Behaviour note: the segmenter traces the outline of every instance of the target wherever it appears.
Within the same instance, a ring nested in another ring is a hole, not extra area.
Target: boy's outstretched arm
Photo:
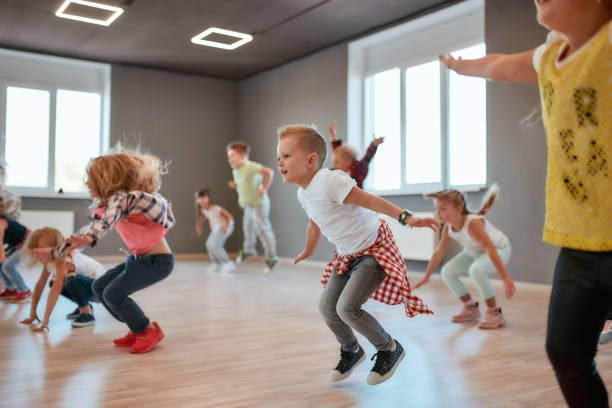
[[[294,265],[305,259],[312,256],[320,238],[321,233],[320,229],[316,223],[309,219],[309,223],[307,229],[307,238],[305,247],[301,254],[296,257],[294,261]]]
[[[465,60],[461,58],[456,59],[450,55],[446,56],[440,54],[439,59],[446,67],[462,75],[480,77],[498,81],[510,81],[528,83],[533,83],[537,82],[537,73],[533,65],[533,56],[537,48],[528,51],[512,54],[489,54],[482,58],[469,60]]]
[[[346,197],[343,204],[350,204],[357,205],[388,216],[397,220],[402,213],[403,210],[386,200],[377,196],[368,193],[357,187],[353,187],[349,194]],[[437,232],[441,225],[433,218],[420,218],[409,216],[406,220],[406,224],[412,227],[428,227]]]

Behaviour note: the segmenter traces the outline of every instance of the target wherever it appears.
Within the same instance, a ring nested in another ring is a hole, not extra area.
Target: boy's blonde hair
[[[226,146],[226,151],[233,150],[235,150],[241,153],[246,155],[248,157],[250,153],[250,147],[247,142],[241,141],[236,141],[231,143]]]
[[[277,133],[280,140],[287,137],[294,136],[298,136],[298,144],[301,149],[308,154],[313,153],[317,154],[318,158],[317,165],[319,169],[322,168],[327,156],[327,145],[323,136],[318,132],[314,126],[300,125],[288,125],[278,129]]]
[[[37,248],[54,247],[63,244],[65,240],[64,237],[59,230],[49,227],[45,227],[33,231],[26,240],[23,246],[22,257],[28,259],[27,266],[30,267],[38,262],[32,251]],[[69,255],[65,254],[61,257],[62,259]]]
[[[470,214],[470,212],[467,208],[466,200],[462,193],[457,190],[444,190],[442,191],[423,195],[427,198],[433,198],[439,200],[443,200],[452,204],[453,206],[458,207],[462,206],[462,214]],[[500,191],[499,185],[494,182],[487,192],[484,198],[480,210],[476,213],[479,215],[485,215],[491,208]]]
[[[357,160],[357,154],[355,150],[350,147],[345,145],[341,145],[333,150],[333,154],[339,154],[344,158],[353,162]]]
[[[151,193],[158,191],[161,186],[161,175],[167,174],[167,166],[158,157],[123,148],[119,146],[114,150],[119,152],[93,158],[86,167],[87,179],[86,183],[92,194],[102,199],[106,199],[119,191],[127,192],[136,190]]]

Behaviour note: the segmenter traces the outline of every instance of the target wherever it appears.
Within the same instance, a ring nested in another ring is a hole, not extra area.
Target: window
[[[4,50],[0,50],[0,62],[5,67],[0,74],[0,157],[6,165],[6,186],[23,195],[53,196],[61,192],[65,196],[83,196],[88,191],[84,183],[84,170],[89,160],[98,155],[108,147],[108,100],[110,81],[110,67],[106,65]]]
[[[477,58],[485,55],[484,32],[484,3],[480,0],[470,0],[349,44],[349,142],[365,150],[374,137],[386,136],[370,166],[370,174],[365,183],[365,188],[380,194],[417,194],[447,188],[467,190],[481,188],[486,184],[486,80],[461,76],[445,68],[438,60],[437,53],[450,53],[456,58]]]

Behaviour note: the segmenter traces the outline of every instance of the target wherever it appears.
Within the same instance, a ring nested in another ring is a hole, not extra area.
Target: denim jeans
[[[128,256],[125,262],[108,271],[102,276],[94,281],[92,286],[93,292],[111,314],[118,320],[126,323],[133,333],[140,333],[148,326],[150,322],[138,305],[128,295],[154,284],[169,276],[174,266],[174,258],[172,254],[155,254],[146,256]]]
[[[319,309],[325,321],[340,343],[342,351],[354,351],[358,346],[358,342],[354,334],[353,329],[365,337],[380,351],[390,350],[393,345],[393,339],[382,327],[374,317],[365,311],[361,307],[378,288],[386,277],[386,273],[373,256],[367,255],[354,259],[350,264],[347,271],[341,275],[336,275],[335,268],[329,281],[324,290],[319,303]]]
[[[16,248],[6,259],[4,263],[0,264],[0,274],[5,288],[11,290],[16,290],[20,292],[29,290],[20,274],[17,270],[17,267],[21,261],[21,248]]]
[[[245,206],[243,216],[243,229],[244,237],[243,250],[247,253],[256,253],[256,236],[260,239],[264,248],[266,257],[268,258],[276,256],[276,239],[269,218],[270,204],[266,203],[258,206]]]
[[[67,276],[64,281],[64,284],[61,293],[61,295],[76,303],[81,308],[89,305],[90,301],[99,301],[93,292],[92,285],[95,279],[77,274],[75,275]],[[54,281],[51,279],[48,286],[52,287]]]
[[[608,396],[604,385],[596,369],[594,359],[597,349],[598,338],[608,315],[612,310],[612,252],[589,252],[562,248],[557,261],[549,309],[546,349],[565,399],[570,407],[587,407],[591,408],[608,407]]]
[[[212,262],[216,264],[221,264],[229,262],[230,260],[225,250],[224,245],[228,237],[233,233],[234,229],[234,221],[232,220],[228,229],[227,233],[223,233],[221,230],[217,231],[211,231],[208,237],[206,242],[206,246],[207,250]]]

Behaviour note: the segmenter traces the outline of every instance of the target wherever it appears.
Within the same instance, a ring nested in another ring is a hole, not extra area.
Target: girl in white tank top
[[[212,272],[217,272],[228,273],[235,269],[235,265],[228,256],[224,248],[225,241],[232,234],[234,227],[234,221],[232,215],[222,207],[211,202],[209,189],[204,189],[197,192],[195,196],[196,202],[196,232],[200,237],[202,234],[202,224],[207,220],[209,221],[210,233],[206,242],[207,251],[212,263],[208,269]]]
[[[417,288],[428,282],[429,278],[440,262],[445,253],[451,238],[459,242],[463,247],[463,251],[445,264],[441,270],[442,278],[449,288],[463,303],[463,307],[459,314],[453,316],[452,321],[458,323],[479,319],[481,315],[477,303],[472,298],[459,276],[467,272],[478,288],[488,307],[485,318],[480,321],[479,328],[490,329],[503,327],[506,323],[501,310],[497,305],[494,291],[488,276],[492,272],[497,272],[502,280],[506,297],[511,298],[515,292],[515,286],[506,269],[511,253],[509,238],[485,219],[484,215],[490,208],[499,191],[498,184],[494,184],[487,194],[479,212],[475,214],[468,212],[463,194],[456,190],[448,190],[426,195],[426,197],[435,199],[436,217],[445,225],[440,242],[433,254],[424,277],[414,286]]]

